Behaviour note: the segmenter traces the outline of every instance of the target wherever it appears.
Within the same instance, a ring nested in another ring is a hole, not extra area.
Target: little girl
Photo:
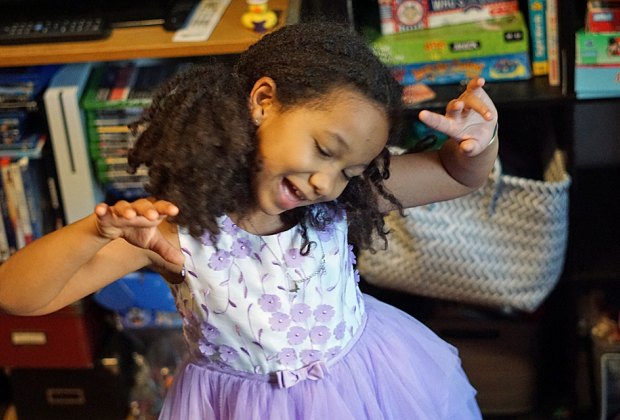
[[[420,120],[452,137],[438,152],[390,156],[386,146],[397,143],[401,135],[401,87],[359,36],[332,23],[291,25],[267,35],[241,55],[232,70],[215,65],[197,66],[167,82],[135,129],[142,133],[128,158],[132,169],[145,164],[149,169],[148,191],[153,198],[97,205],[94,214],[33,242],[0,266],[0,309],[16,314],[37,315],[52,312],[107,285],[128,273],[147,267],[158,270],[170,284],[184,325],[189,357],[178,371],[161,413],[161,419],[373,419],[480,419],[474,391],[462,370],[456,350],[410,316],[359,292],[353,247],[385,246],[389,237],[384,230],[383,216],[389,211],[457,197],[475,190],[485,181],[497,155],[495,107],[483,89],[484,79],[471,80],[463,94],[448,104],[446,115],[420,111]]]

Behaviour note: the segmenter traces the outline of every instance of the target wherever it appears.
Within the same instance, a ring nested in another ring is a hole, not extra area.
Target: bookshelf
[[[110,61],[140,58],[167,58],[234,54],[242,51],[260,38],[260,34],[244,28],[240,22],[241,15],[246,11],[246,2],[242,0],[232,0],[210,38],[203,42],[172,42],[173,32],[165,31],[162,26],[152,26],[121,28],[113,30],[111,36],[104,40],[7,46],[0,46],[0,67],[11,67],[31,65],[58,64],[94,61]],[[279,14],[279,26],[295,22],[299,19],[301,0],[270,0],[270,7]]]

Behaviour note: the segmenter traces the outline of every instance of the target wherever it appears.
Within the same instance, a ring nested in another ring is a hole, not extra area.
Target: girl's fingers
[[[481,115],[487,120],[492,120],[494,117],[495,109],[491,100],[484,89],[482,89],[486,81],[483,78],[472,79],[469,83],[466,90],[459,98],[466,103],[466,108],[470,108]]]
[[[161,200],[154,202],[155,209],[157,210],[159,214],[170,216],[176,216],[179,212],[179,208],[175,205],[167,201]]]
[[[97,216],[101,217],[105,216],[109,209],[109,206],[105,203],[100,203],[98,204],[97,204],[94,211]]]
[[[467,85],[467,89],[476,90],[474,89],[480,88],[484,86],[486,82],[484,78],[478,77],[479,78],[474,78],[469,81]]]
[[[425,124],[431,128],[437,130],[446,134],[451,135],[450,130],[450,123],[449,119],[444,116],[427,110],[423,110],[418,115],[420,120]]]

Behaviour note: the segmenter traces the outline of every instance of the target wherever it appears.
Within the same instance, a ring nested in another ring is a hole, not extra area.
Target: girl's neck
[[[279,215],[275,216],[257,212],[251,212],[245,215],[241,216],[237,214],[231,214],[229,217],[238,227],[252,234],[262,236],[276,234],[290,229],[295,223],[288,223]]]

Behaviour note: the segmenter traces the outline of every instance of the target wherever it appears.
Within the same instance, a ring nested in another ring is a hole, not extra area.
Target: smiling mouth
[[[287,179],[284,179],[284,183],[287,188],[298,200],[302,201],[306,201],[308,200],[306,196],[291,182]]]

